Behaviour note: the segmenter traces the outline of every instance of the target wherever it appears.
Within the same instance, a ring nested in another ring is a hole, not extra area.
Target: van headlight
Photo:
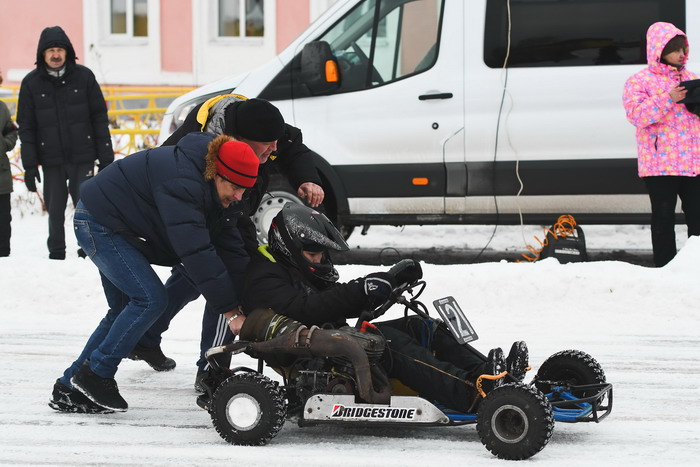
[[[170,134],[174,133],[184,122],[187,116],[193,108],[207,100],[208,97],[200,97],[182,104],[176,108],[173,112],[173,117],[170,126]]]

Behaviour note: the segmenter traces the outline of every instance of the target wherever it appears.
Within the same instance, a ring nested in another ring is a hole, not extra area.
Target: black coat
[[[203,175],[208,144],[214,139],[215,135],[208,133],[194,133],[184,138],[175,146],[154,148],[133,154],[114,163],[81,185],[81,199],[89,212],[101,223],[122,235],[149,259],[151,263],[169,266],[181,263],[197,288],[218,313],[222,313],[235,307],[240,303],[233,283],[241,278],[249,259],[235,223],[242,213],[233,206],[226,209],[221,206],[213,181],[204,180]]]
[[[300,272],[282,262],[272,262],[258,253],[253,256],[246,272],[244,292],[242,303],[245,314],[257,309],[271,308],[274,312],[287,316],[308,326],[329,323],[338,326],[345,324],[345,319],[359,317],[362,311],[370,308],[370,302],[364,291],[362,280],[356,280],[346,283],[335,283],[322,290],[314,287],[305,280]]]
[[[285,123],[285,130],[283,136],[277,141],[277,149],[266,163],[262,164],[259,168],[258,178],[254,187],[246,191],[242,202],[247,216],[252,216],[258,208],[263,197],[269,186],[271,172],[276,170],[286,177],[294,189],[307,182],[322,185],[320,177],[316,169],[312,151],[303,143],[302,132],[297,128]],[[200,104],[190,111],[181,126],[164,142],[163,146],[176,144],[182,137],[189,133],[201,130],[201,125],[196,121],[196,116],[203,104]],[[250,253],[252,255],[258,245],[256,228],[250,219],[242,219],[239,225]]]
[[[22,79],[18,102],[17,121],[20,127],[19,134],[22,146],[21,153],[23,166],[27,169],[38,165],[53,166],[69,163],[89,163],[99,159],[100,167],[105,167],[115,159],[108,125],[107,108],[103,95],[93,73],[87,68],[75,63],[75,53],[68,38],[59,26],[44,29],[40,38],[37,51],[37,67]],[[60,77],[49,76],[42,52],[57,42],[67,50],[65,73]]]

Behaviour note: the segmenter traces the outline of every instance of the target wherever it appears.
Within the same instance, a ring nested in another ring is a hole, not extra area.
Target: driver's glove
[[[422,269],[419,262],[411,259],[404,259],[392,267],[388,272],[395,278],[395,282],[397,285],[412,284],[420,280],[423,276]]]
[[[396,285],[395,279],[391,274],[384,272],[378,272],[376,273],[371,273],[364,278],[364,292],[368,297],[377,301],[386,301],[390,296],[392,291]]]

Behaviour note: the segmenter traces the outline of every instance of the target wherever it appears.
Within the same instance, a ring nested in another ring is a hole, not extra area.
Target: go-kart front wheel
[[[528,459],[543,449],[548,442],[553,432],[554,421],[551,407],[543,394],[535,388],[521,383],[509,383],[492,390],[480,404],[477,414],[477,431],[481,441],[488,450],[501,459],[514,460]]]
[[[258,373],[243,373],[233,375],[221,383],[213,395],[211,404],[210,413],[214,427],[224,440],[234,445],[264,445],[277,434],[283,426],[286,416],[286,403],[283,392],[277,383]]]
[[[541,391],[546,394],[550,393],[557,386],[571,387],[578,385],[588,385],[606,383],[605,374],[601,366],[590,354],[577,350],[564,350],[554,354],[544,361],[533,380],[534,385]],[[580,398],[591,396],[597,393],[598,389],[592,389],[588,391],[583,391],[578,394]],[[575,408],[575,404],[561,406],[563,408]]]

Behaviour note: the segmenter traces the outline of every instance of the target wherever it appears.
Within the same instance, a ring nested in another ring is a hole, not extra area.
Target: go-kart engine
[[[372,363],[377,362],[381,357],[385,349],[386,345],[384,337],[378,334],[367,332],[362,332],[352,327],[346,326],[339,329],[341,331],[351,336],[366,352],[369,362]],[[330,359],[335,363],[345,366],[350,366],[350,360],[341,356]]]

